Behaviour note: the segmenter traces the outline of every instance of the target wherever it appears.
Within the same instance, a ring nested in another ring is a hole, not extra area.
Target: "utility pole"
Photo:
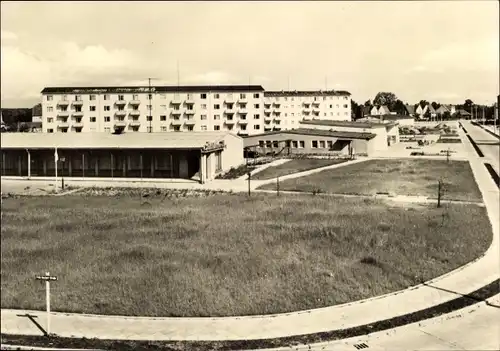
[[[441,194],[442,182],[440,179],[438,182],[438,198],[437,207],[440,208],[441,206]]]
[[[149,123],[149,131],[147,132],[151,133],[152,131],[152,88],[151,81],[157,79],[157,78],[148,77],[148,105],[149,117],[148,115]]]

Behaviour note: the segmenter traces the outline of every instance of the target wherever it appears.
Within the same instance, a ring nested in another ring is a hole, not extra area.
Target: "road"
[[[500,174],[500,140],[487,132],[480,127],[472,125],[469,121],[462,121],[462,124],[465,128],[471,137],[478,145],[481,150],[484,154],[486,161],[490,163],[494,167],[496,171]]]
[[[451,313],[417,323],[404,326],[387,331],[378,332],[366,336],[318,344],[274,349],[272,351],[296,350],[301,351],[309,350],[314,351],[345,350],[354,351],[358,349],[391,351],[396,350],[413,350],[417,351],[432,350],[500,350],[500,294],[487,300],[491,305],[481,302]],[[365,343],[369,348],[361,348],[355,346]]]

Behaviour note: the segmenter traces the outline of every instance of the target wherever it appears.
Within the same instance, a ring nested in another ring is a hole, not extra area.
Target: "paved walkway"
[[[490,247],[482,257],[454,271],[423,284],[408,289],[361,301],[330,307],[291,313],[274,315],[219,318],[157,318],[104,316],[58,313],[51,313],[51,332],[67,337],[77,337],[140,340],[220,340],[265,339],[336,330],[367,324],[424,309],[456,298],[457,294],[448,291],[454,291],[464,294],[472,292],[500,277],[499,236],[500,210],[498,189],[487,172],[482,162],[473,152],[469,152],[472,169],[482,194],[492,226],[493,234],[493,241]],[[27,319],[16,315],[27,313],[37,315],[39,323],[45,327],[45,313],[40,311],[1,310],[1,333],[38,335],[42,333]],[[469,151],[473,148],[468,144]]]

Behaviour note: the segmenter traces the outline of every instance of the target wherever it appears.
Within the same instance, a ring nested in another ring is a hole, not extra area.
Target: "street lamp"
[[[65,164],[65,157],[61,157],[60,160],[62,164],[61,177],[61,187],[63,191],[64,189],[64,172],[65,166],[64,168]]]

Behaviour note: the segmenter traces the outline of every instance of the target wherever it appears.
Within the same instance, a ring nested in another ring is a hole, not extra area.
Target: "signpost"
[[[36,276],[35,279],[38,280],[45,281],[46,289],[46,302],[47,322],[47,335],[50,335],[50,281],[57,281],[57,277],[55,276],[50,276],[50,272],[46,272],[44,276]]]

